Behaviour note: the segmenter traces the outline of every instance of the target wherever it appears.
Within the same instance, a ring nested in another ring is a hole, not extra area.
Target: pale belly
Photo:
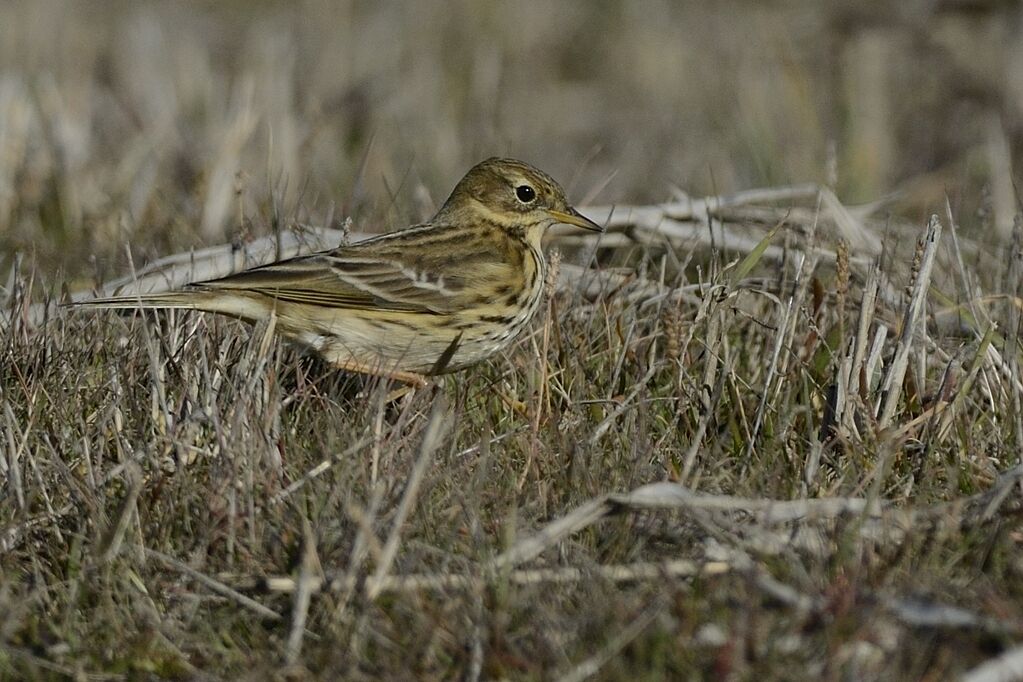
[[[430,374],[452,372],[479,362],[509,346],[527,326],[538,308],[541,296],[539,288],[508,322],[481,324],[466,313],[425,318],[421,324],[430,325],[425,330],[408,321],[408,317],[396,317],[377,314],[358,316],[349,312],[335,317],[324,315],[315,321],[316,332],[309,331],[308,317],[302,325],[290,319],[287,310],[278,310],[278,326],[284,334],[319,353],[328,361],[340,367],[356,365],[367,371],[386,373],[398,371]],[[443,367],[438,367],[438,362],[444,355],[451,355]],[[308,315],[308,308],[302,311],[303,317]]]

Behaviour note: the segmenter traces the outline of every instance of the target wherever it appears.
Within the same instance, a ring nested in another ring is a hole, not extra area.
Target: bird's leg
[[[386,370],[376,366],[369,365],[352,360],[343,360],[332,363],[338,368],[347,371],[390,379],[407,384],[406,389],[422,388],[429,385],[429,381],[425,375],[414,372],[399,370]]]
[[[426,376],[418,373],[398,370],[392,371],[380,371],[374,372],[375,375],[397,381],[407,384],[409,388],[423,388],[429,385],[429,381]]]
[[[386,402],[394,402],[408,395],[413,394],[419,389],[424,388],[429,385],[429,380],[423,375],[413,372],[395,371],[385,374],[380,375],[394,380],[403,382],[406,384],[389,392],[386,398]]]
[[[416,385],[406,384],[388,392],[385,398],[385,403],[394,403],[399,400],[408,396],[414,395],[418,388]]]

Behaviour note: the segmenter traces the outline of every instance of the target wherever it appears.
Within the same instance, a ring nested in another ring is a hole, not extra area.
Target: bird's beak
[[[573,208],[569,207],[565,212],[554,210],[548,211],[549,215],[554,218],[557,222],[571,225],[595,232],[603,233],[605,228],[582,215]]]

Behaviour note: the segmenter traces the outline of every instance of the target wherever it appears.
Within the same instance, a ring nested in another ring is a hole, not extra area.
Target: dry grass
[[[451,24],[445,6],[426,5],[414,19],[393,8],[318,5],[200,8],[11,3],[0,13],[0,265],[5,266],[0,337],[0,678],[303,677],[412,679],[949,678],[982,665],[1013,666],[1023,634],[1020,318],[1021,233],[999,172],[1012,168],[1013,117],[946,134],[953,202],[933,198],[934,175],[920,181],[916,139],[899,137],[907,104],[875,81],[876,48],[903,50],[899,23],[886,34],[832,8],[753,10],[726,22],[725,10],[611,4],[605,14],[569,2],[554,17],[533,7],[475,12]],[[269,328],[193,314],[79,314],[49,306],[66,288],[77,291],[135,270],[155,287],[292,249],[359,231],[418,218],[472,160],[494,151],[521,155],[575,182],[571,194],[611,227],[599,242],[560,231],[561,277],[534,331],[506,355],[389,404],[386,385],[338,374],[277,341]],[[842,86],[884,100],[890,116],[835,125],[809,94],[835,77],[817,54],[850,71]],[[861,208],[838,200],[900,185],[906,194]],[[230,239],[231,245],[147,270],[156,257]],[[581,40],[614,29],[616,38],[605,56],[588,54]],[[823,183],[740,193],[732,190],[809,179]],[[919,109],[934,82],[922,79],[909,98]],[[930,47],[954,30],[934,15]],[[820,28],[843,48],[800,41]],[[919,67],[887,54],[901,80]],[[964,68],[953,53],[930,74],[940,84],[942,68]],[[944,93],[950,107],[975,106],[970,96]],[[543,92],[539,110],[521,104],[522,94]],[[916,123],[945,132],[945,114]],[[454,44],[474,48],[470,67]]]

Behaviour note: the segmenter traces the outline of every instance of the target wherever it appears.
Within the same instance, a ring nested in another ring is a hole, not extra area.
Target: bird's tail
[[[187,309],[205,309],[204,302],[204,292],[196,291],[178,291],[173,292],[125,295],[90,299],[65,303],[64,306],[115,309],[166,309],[170,308]]]

